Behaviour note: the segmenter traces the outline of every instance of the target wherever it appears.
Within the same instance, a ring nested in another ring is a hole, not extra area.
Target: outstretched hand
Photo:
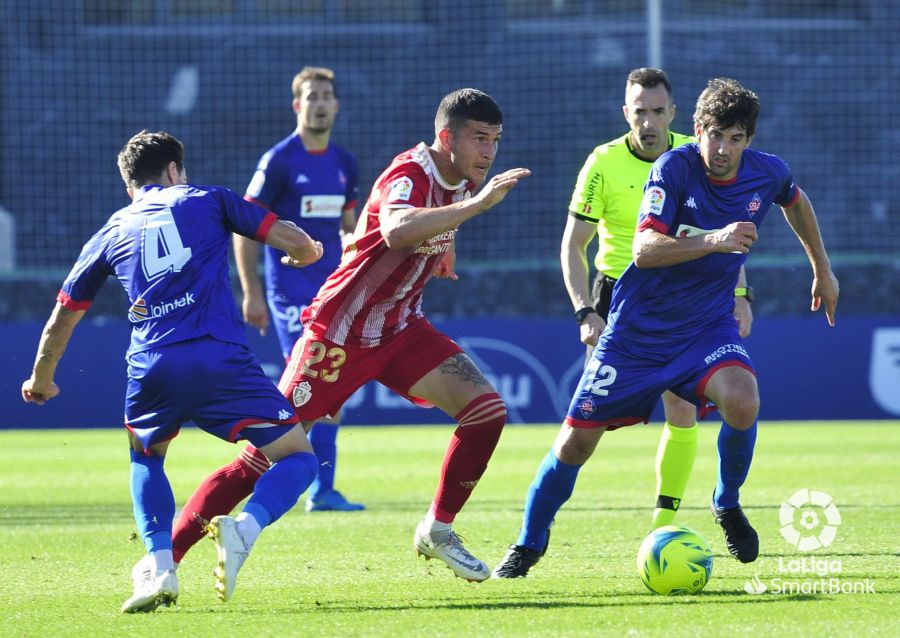
[[[486,208],[490,208],[498,204],[504,199],[506,195],[518,182],[521,179],[531,175],[531,170],[524,168],[516,168],[508,170],[493,177],[483,186],[477,197],[484,203]]]

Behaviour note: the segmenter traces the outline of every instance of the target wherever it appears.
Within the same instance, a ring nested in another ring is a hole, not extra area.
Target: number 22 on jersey
[[[603,364],[596,360],[592,360],[588,366],[585,375],[588,379],[584,386],[584,390],[600,396],[607,396],[610,391],[606,388],[615,382],[617,376],[617,372],[615,368],[609,365]]]

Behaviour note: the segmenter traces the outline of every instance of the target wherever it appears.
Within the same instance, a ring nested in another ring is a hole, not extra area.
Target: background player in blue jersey
[[[321,67],[304,67],[292,80],[293,106],[297,122],[296,131],[263,154],[244,197],[296,224],[324,246],[324,255],[316,264],[300,270],[284,266],[279,262],[283,252],[271,246],[265,249],[265,286],[267,300],[285,361],[302,332],[300,313],[311,301],[325,280],[339,265],[344,246],[351,240],[356,223],[355,213],[358,196],[358,162],[351,153],[329,141],[339,106],[333,70]],[[309,437],[320,463],[319,475],[311,487],[306,506],[307,511],[332,510],[354,511],[365,509],[362,504],[348,502],[334,487],[337,453],[336,441],[338,416],[330,423],[319,423],[310,430]],[[244,295],[243,308],[245,320],[265,334],[268,318],[257,271],[258,244],[241,236],[234,236],[236,262]],[[248,468],[259,467],[263,460],[261,455],[248,459],[254,450],[250,449],[244,453]]]
[[[523,527],[517,545],[537,550],[544,548],[555,514],[572,493],[579,469],[592,454],[604,431],[647,421],[662,391],[669,390],[698,406],[701,418],[715,405],[723,417],[718,442],[718,479],[712,498],[712,512],[724,530],[728,551],[743,563],[757,559],[759,538],[741,509],[738,495],[750,468],[756,436],[759,399],[755,374],[732,315],[738,274],[772,203],[779,205],[813,265],[812,310],[824,305],[828,323],[833,326],[838,289],[809,198],[794,184],[789,168],[779,157],[749,149],[759,112],[758,97],[732,79],[713,79],[699,97],[694,115],[696,142],[668,151],[654,163],[645,187],[633,249],[633,260],[614,287],[608,323],[581,379],[555,444],[544,460],[527,494]],[[501,565],[522,561],[522,555],[512,548]]]
[[[358,193],[358,171],[356,159],[345,149],[330,143],[331,132],[339,107],[332,69],[305,66],[292,80],[293,106],[297,122],[296,130],[264,154],[246,191],[245,198],[296,224],[324,245],[324,255],[316,264],[300,270],[283,266],[280,261],[283,252],[271,246],[265,250],[266,296],[285,361],[301,333],[300,313],[311,301],[325,280],[340,262],[343,246],[351,238],[355,225],[355,210]],[[248,445],[233,462],[204,479],[182,510],[174,532],[174,554],[177,562],[202,537],[204,530],[200,521],[218,512],[229,512],[253,490],[254,483],[269,465],[269,459],[252,445]],[[349,502],[333,487],[337,460],[337,415],[332,423],[320,423],[312,426],[309,437],[319,462],[319,474],[310,489],[306,510],[363,510],[363,504]],[[245,321],[265,334],[269,321],[266,303],[257,271],[258,244],[244,237],[234,236],[236,263],[243,292],[243,313]]]
[[[182,143],[167,133],[140,132],[129,140],[117,158],[132,203],[114,214],[87,243],[59,293],[56,306],[43,331],[31,377],[22,384],[22,398],[40,405],[60,394],[53,380],[56,367],[75,328],[107,277],[113,274],[121,283],[131,303],[128,316],[133,325],[128,353],[128,381],[124,415],[131,448],[131,488],[136,524],[148,551],[147,570],[137,570],[134,594],[122,605],[123,612],[145,612],[176,601],[178,586],[172,552],[172,524],[176,502],[163,466],[167,447],[184,422],[191,420],[208,433],[232,442],[243,437],[261,449],[275,463],[259,480],[241,515],[213,519],[208,527],[217,545],[216,588],[222,601],[230,599],[238,572],[261,530],[289,510],[316,475],[317,460],[291,405],[265,375],[247,345],[228,277],[228,241],[235,232],[285,250],[284,263],[296,267],[313,263],[322,256],[322,246],[299,229],[222,188],[188,185],[184,168]]]

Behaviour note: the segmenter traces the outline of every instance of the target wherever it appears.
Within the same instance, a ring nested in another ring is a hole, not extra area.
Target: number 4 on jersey
[[[141,252],[142,268],[148,281],[170,272],[180,272],[191,256],[191,249],[184,246],[170,209],[166,209],[150,217],[143,228]]]

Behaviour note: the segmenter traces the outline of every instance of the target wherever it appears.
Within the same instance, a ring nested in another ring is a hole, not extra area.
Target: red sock
[[[249,443],[233,462],[217,470],[204,479],[181,510],[173,530],[173,558],[176,563],[180,563],[185,553],[206,534],[203,524],[198,517],[208,521],[215,516],[228,514],[245,498],[251,494],[258,479],[270,465],[268,459]]]
[[[507,416],[505,405],[498,393],[483,394],[473,400],[455,416],[459,426],[455,431],[444,457],[439,484],[431,508],[436,520],[445,523],[452,523],[486,469],[489,460],[497,444]]]

